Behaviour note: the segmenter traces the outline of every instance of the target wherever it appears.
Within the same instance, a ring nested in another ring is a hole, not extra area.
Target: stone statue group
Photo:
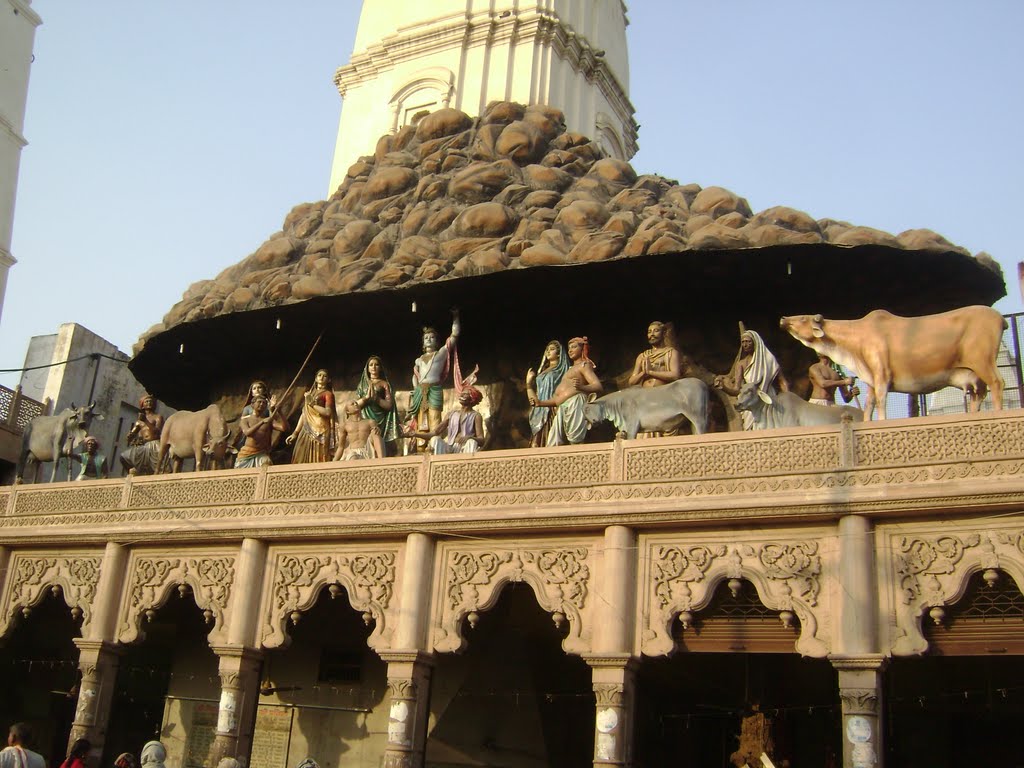
[[[903,318],[879,309],[858,320],[827,320],[820,315],[781,317],[780,327],[819,356],[807,372],[812,389],[808,401],[790,391],[789,381],[759,333],[742,326],[738,353],[729,372],[697,378],[675,342],[673,324],[655,320],[646,328],[649,348],[638,354],[624,389],[605,394],[585,336],[547,342],[537,367],[528,369],[525,380],[531,447],[547,447],[583,443],[592,425],[608,420],[624,438],[677,435],[687,424],[694,435],[708,432],[712,390],[734,405],[743,430],[814,426],[870,418],[876,403],[883,420],[887,392],[928,393],[949,385],[963,388],[975,412],[990,389],[996,410],[1002,407],[1003,384],[995,363],[1006,321],[994,308],[973,306],[931,316]],[[268,465],[282,434],[294,464],[390,457],[404,453],[476,453],[487,444],[483,418],[477,407],[484,397],[477,385],[478,367],[463,377],[456,348],[461,329],[459,313],[453,309],[451,331],[443,343],[435,328],[423,328],[422,353],[413,363],[412,386],[404,416],[400,418],[396,394],[379,355],[366,360],[356,391],[342,406],[340,418],[330,374],[321,368],[304,394],[294,423],[280,411],[292,388],[278,400],[260,379],[250,385],[236,435],[231,432],[217,404],[197,412],[179,411],[166,418],[156,412],[156,399],[146,394],[119,458],[126,472],[146,474],[180,470],[184,458],[194,458],[197,469],[212,465],[248,468]],[[45,460],[60,455],[76,457],[81,467],[77,479],[106,476],[106,460],[95,437],[87,435],[91,406],[34,421],[27,430],[23,449],[29,457]],[[837,391],[846,403],[859,400],[860,386],[836,364],[858,372],[867,395],[864,408],[836,404]],[[442,415],[444,386],[451,379],[457,405]]]

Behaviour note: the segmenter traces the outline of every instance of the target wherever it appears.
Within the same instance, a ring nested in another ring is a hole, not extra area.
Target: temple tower
[[[360,156],[371,152],[380,135],[405,127],[418,113],[451,106],[476,117],[491,100],[506,100],[557,107],[564,112],[567,128],[596,139],[609,156],[627,160],[637,152],[637,126],[628,96],[627,9],[623,0],[425,0],[414,4],[404,0],[370,0],[363,4],[353,52],[349,63],[336,71],[335,79],[343,104],[329,191],[333,192],[345,177],[346,170]]]

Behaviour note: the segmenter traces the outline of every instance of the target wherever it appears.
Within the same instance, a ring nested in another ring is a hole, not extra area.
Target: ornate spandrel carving
[[[641,576],[643,594],[641,651],[649,656],[666,655],[673,651],[672,624],[676,617],[685,612],[689,621],[711,602],[718,583],[725,579],[747,579],[753,583],[763,604],[773,610],[794,612],[800,621],[800,634],[795,642],[796,650],[808,656],[822,657],[828,653],[828,645],[819,635],[819,614],[825,615],[819,605],[821,562],[817,541],[809,540],[792,542],[708,543],[695,544],[681,541],[650,540],[648,544],[647,566]]]
[[[264,497],[268,500],[299,499],[317,499],[372,498],[413,494],[417,491],[418,465],[404,465],[367,468],[335,467],[326,465],[311,472],[290,472],[268,475]]]
[[[445,596],[440,605],[440,614],[434,621],[434,649],[442,652],[459,650],[465,642],[461,634],[462,619],[469,614],[486,611],[496,603],[503,585],[510,582],[526,582],[531,586],[541,607],[552,614],[557,625],[567,621],[569,628],[568,635],[563,642],[563,649],[570,653],[582,653],[589,650],[590,634],[589,618],[591,609],[587,599],[591,571],[585,562],[590,554],[586,547],[535,546],[531,548],[502,548],[490,550],[446,549],[444,553]]]
[[[140,623],[146,611],[155,610],[165,603],[174,588],[183,586],[191,589],[197,606],[213,627],[208,638],[212,644],[222,638],[234,577],[236,557],[232,555],[197,555],[185,557],[164,557],[157,555],[138,554],[133,556],[130,566],[127,590],[128,598],[123,609],[118,638],[121,643],[132,643],[140,635]]]
[[[827,434],[796,437],[727,441],[661,448],[627,447],[626,452],[626,480],[633,482],[660,480],[677,480],[718,476],[748,476],[779,472],[801,472],[838,469],[839,465],[839,434]]]
[[[839,691],[843,714],[849,715],[856,714],[878,714],[879,708],[879,698],[876,690],[868,688],[844,688]]]
[[[990,420],[926,426],[916,425],[894,428],[856,430],[856,466],[906,465],[916,463],[956,460],[976,460],[1021,455],[1020,447],[1024,442],[1024,422],[1018,419],[1007,419],[1006,421]]]
[[[946,601],[937,575],[953,573],[957,564],[963,557],[966,548],[979,546],[980,535],[974,534],[965,538],[949,535],[929,540],[902,536],[898,542],[899,550],[895,557],[895,566],[901,586],[903,603],[908,604],[918,601],[924,596],[933,601],[931,605],[939,605]]]
[[[86,510],[103,510],[120,507],[122,488],[120,484],[105,483],[94,485],[83,483],[81,487],[53,489],[44,487],[36,488],[19,487],[16,494],[14,516],[71,513]]]
[[[368,619],[375,621],[375,628],[367,642],[371,647],[383,648],[390,634],[386,616],[394,593],[396,550],[361,552],[357,554],[306,552],[279,552],[274,559],[271,593],[264,618],[262,641],[265,647],[278,647],[287,641],[286,626],[293,614],[300,614],[313,606],[322,587],[338,584],[345,588],[352,609],[366,613]]]
[[[437,493],[468,492],[553,487],[563,486],[570,477],[574,485],[585,486],[608,482],[610,469],[608,452],[603,451],[590,451],[537,457],[514,457],[495,459],[476,457],[471,461],[448,461],[431,463],[430,492]]]
[[[0,615],[0,635],[5,634],[16,611],[21,610],[27,615],[45,596],[46,590],[59,590],[65,602],[75,615],[83,615],[83,629],[88,627],[92,613],[91,609],[96,593],[102,559],[98,556],[80,555],[51,556],[29,553],[14,553],[9,566],[12,576],[3,598],[3,609]]]
[[[249,476],[242,477],[186,478],[178,476],[171,480],[137,482],[132,485],[128,504],[129,508],[193,507],[242,503],[254,500],[257,482],[255,477]]]

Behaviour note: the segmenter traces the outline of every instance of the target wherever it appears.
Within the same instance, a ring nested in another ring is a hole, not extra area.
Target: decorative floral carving
[[[415,699],[417,694],[417,686],[414,680],[403,678],[388,678],[387,683],[388,692],[391,699]]]
[[[571,631],[562,646],[569,652],[581,652],[587,648],[580,624],[586,608],[590,571],[585,562],[589,549],[581,547],[542,546],[534,549],[448,550],[445,568],[445,600],[441,617],[435,626],[435,649],[440,650],[455,650],[462,646],[461,619],[468,614],[489,609],[496,602],[502,583],[525,581],[531,585],[541,606],[552,613],[557,625],[567,620]]]
[[[10,569],[13,575],[3,600],[3,610],[0,614],[0,635],[4,631],[16,610],[29,611],[42,600],[47,589],[59,588],[65,602],[73,612],[80,612],[83,617],[83,628],[89,624],[98,583],[101,557],[83,555],[42,556],[35,554],[17,552],[12,555]]]
[[[780,580],[792,580],[799,585],[798,595],[805,599],[808,605],[813,606],[817,604],[817,598],[820,588],[817,577],[820,572],[820,558],[817,554],[818,544],[812,541],[804,541],[791,544],[768,543],[762,546],[759,555],[765,574],[770,578]]]
[[[285,641],[284,627],[289,618],[311,608],[323,586],[339,584],[345,588],[352,608],[364,612],[367,618],[377,622],[370,642],[371,646],[378,647],[385,627],[385,613],[390,604],[394,588],[396,551],[388,550],[375,552],[360,551],[356,554],[307,552],[280,552],[274,559],[274,579],[263,631],[263,643],[268,647],[276,647]]]
[[[925,591],[936,597],[939,605],[943,602],[938,580],[933,577],[937,574],[951,574],[963,556],[965,548],[978,546],[980,538],[976,533],[963,538],[951,535],[942,536],[929,540],[919,538],[901,537],[899,541],[899,552],[895,557],[896,570],[899,577],[903,595],[903,602],[908,604],[919,599]],[[924,585],[921,579],[922,574],[931,576]]]
[[[569,478],[576,485],[590,485],[607,482],[610,468],[608,453],[602,450],[535,457],[522,457],[495,459],[477,457],[470,461],[456,461],[438,462],[431,465],[430,480],[430,491],[435,493],[472,492],[502,489],[552,487],[564,485]]]
[[[657,545],[652,549],[653,559],[651,564],[655,595],[660,608],[664,608],[676,599],[682,608],[689,608],[689,599],[691,595],[689,584],[703,579],[714,558],[724,556],[726,549],[724,545],[709,547],[701,545],[686,547]]]
[[[132,642],[138,636],[140,613],[158,608],[164,603],[175,586],[191,587],[197,606],[203,611],[214,628],[211,632],[211,641],[222,633],[234,577],[235,557],[214,555],[171,558],[137,554],[133,558],[129,573],[128,601],[123,613],[119,638],[123,643]]]

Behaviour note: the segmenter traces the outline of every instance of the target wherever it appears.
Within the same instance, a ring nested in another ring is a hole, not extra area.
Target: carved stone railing
[[[0,385],[0,423],[12,431],[20,434],[31,419],[47,413],[49,405],[49,399],[42,403],[23,395],[19,384],[14,390]]]
[[[513,528],[537,531],[590,528],[615,523],[643,526],[685,522],[779,522],[828,519],[853,512],[875,516],[905,515],[946,509],[978,511],[1015,508],[1024,502],[1024,412],[1005,411],[812,428],[630,441],[545,449],[498,451],[468,456],[408,457],[375,461],[275,467],[172,476],[132,477],[118,480],[14,486],[0,489],[0,542],[53,541],[55,535],[75,541],[100,541],[116,537],[137,541],[261,537],[312,537],[329,533],[353,535],[402,535],[410,530],[465,531]]]

